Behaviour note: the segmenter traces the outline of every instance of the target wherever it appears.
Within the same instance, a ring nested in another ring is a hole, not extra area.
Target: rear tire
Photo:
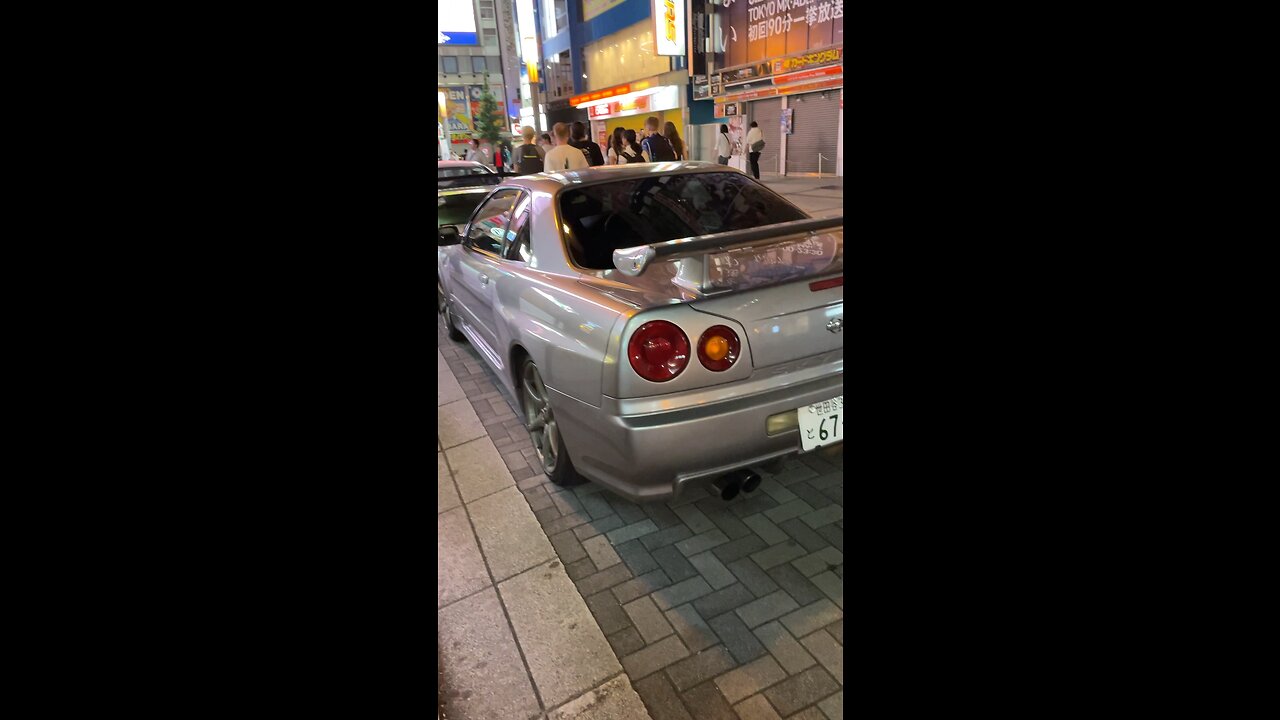
[[[521,402],[525,424],[544,472],[554,485],[566,487],[583,484],[587,481],[577,473],[565,448],[562,436],[549,401],[549,395],[534,363],[526,356],[521,367]]]

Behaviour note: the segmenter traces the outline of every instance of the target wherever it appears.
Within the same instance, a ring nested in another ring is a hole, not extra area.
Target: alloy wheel
[[[523,374],[523,391],[525,420],[536,452],[546,473],[550,475],[555,471],[558,460],[557,450],[559,442],[558,426],[553,414],[546,389],[534,364],[530,362],[526,364]]]

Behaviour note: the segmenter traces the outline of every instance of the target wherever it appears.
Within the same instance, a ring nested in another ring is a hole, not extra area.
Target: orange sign
[[[834,66],[830,67],[812,70],[786,75],[774,77],[772,81],[774,85],[782,85],[819,78],[837,75],[841,75],[843,71],[843,66]]]
[[[631,91],[631,84],[626,84],[577,96],[570,97],[570,105],[576,106],[582,103],[603,99],[625,94]]]

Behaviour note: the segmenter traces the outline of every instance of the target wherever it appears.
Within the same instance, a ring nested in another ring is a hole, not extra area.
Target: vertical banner
[[[655,27],[655,54],[663,56],[685,56],[687,50],[685,0],[651,0]]]

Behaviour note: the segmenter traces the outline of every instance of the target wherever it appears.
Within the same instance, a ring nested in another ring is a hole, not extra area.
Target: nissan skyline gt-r
[[[695,484],[714,481],[725,498],[760,481],[749,469],[795,453],[843,442],[843,217],[814,219],[748,175],[715,163],[690,162],[634,164],[507,178],[490,193],[462,227],[441,227],[438,257],[438,291],[450,337],[469,340],[518,403],[544,471],[554,484],[571,485],[590,479],[636,502],[678,498]]]

